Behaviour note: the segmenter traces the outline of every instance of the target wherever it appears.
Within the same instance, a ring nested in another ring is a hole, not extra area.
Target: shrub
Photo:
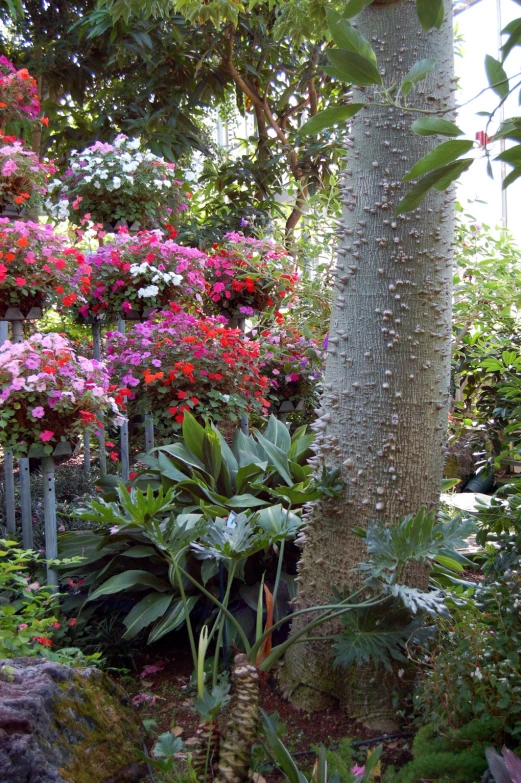
[[[26,68],[17,71],[14,65],[4,56],[0,56],[0,124],[4,125],[7,120],[18,119],[34,119],[40,111],[40,105],[37,95],[37,87],[35,79],[31,77]]]
[[[12,136],[6,136],[0,132],[0,207],[4,209],[8,207],[31,209],[40,205],[43,195],[46,191],[46,184],[48,176],[58,171],[54,165],[41,162],[33,151],[24,146],[22,141]]]

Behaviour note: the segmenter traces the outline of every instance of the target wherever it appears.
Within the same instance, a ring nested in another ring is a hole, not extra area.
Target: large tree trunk
[[[394,521],[425,506],[437,506],[442,476],[449,393],[453,224],[453,194],[431,192],[421,208],[398,218],[394,214],[398,201],[411,186],[400,181],[411,166],[435,146],[439,140],[414,134],[410,127],[418,114],[374,105],[355,117],[347,144],[347,166],[343,174],[343,217],[338,231],[340,237],[323,401],[324,415],[318,420],[317,464],[340,465],[346,485],[340,500],[319,502],[311,509],[299,574],[298,608],[323,603],[334,587],[354,586],[361,577],[352,570],[367,557],[364,542],[350,532],[354,526],[366,526],[369,520]],[[415,62],[428,57],[438,62],[433,74],[410,94],[411,105],[432,111],[453,105],[453,36],[451,3],[446,0],[446,18],[441,30],[421,31],[413,0],[377,0],[355,19],[358,29],[375,49],[386,86],[400,81]],[[390,695],[395,683],[373,669],[360,668],[350,674],[333,667],[330,642],[298,643],[288,654],[280,677],[293,704],[318,710],[339,701],[348,705],[351,714],[374,728],[388,728],[391,724]],[[410,575],[410,583],[425,587],[427,575],[424,569]],[[370,99],[370,89],[355,92],[354,101]]]

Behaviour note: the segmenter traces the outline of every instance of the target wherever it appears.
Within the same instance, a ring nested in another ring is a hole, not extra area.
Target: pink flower
[[[23,630],[29,627],[27,623],[22,623],[18,626],[18,630]]]
[[[361,777],[365,775],[365,765],[363,766],[359,766],[356,764],[351,768],[351,772],[355,775]]]
[[[45,414],[44,409],[42,406],[37,406],[31,411],[31,415],[35,418],[43,418]]]
[[[25,278],[21,277],[16,277],[15,280],[16,285],[20,287],[21,287],[25,286],[27,281]]]
[[[40,584],[38,582],[34,582],[26,586],[26,588],[29,592],[30,591],[36,590],[40,588]]]
[[[48,442],[49,441],[53,438],[54,434],[54,432],[49,430],[46,430],[39,434],[40,439],[44,442]]]

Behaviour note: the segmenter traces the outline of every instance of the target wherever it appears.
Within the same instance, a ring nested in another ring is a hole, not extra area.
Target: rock
[[[103,673],[94,668],[79,669],[37,658],[22,658],[11,660],[0,660],[0,781],[8,783],[135,783],[143,777],[144,769],[136,760],[135,750],[141,748],[139,725],[126,694]]]

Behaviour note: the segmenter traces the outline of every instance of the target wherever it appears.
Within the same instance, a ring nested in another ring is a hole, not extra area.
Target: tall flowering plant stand
[[[0,348],[0,444],[20,458],[41,457],[44,476],[44,506],[49,585],[57,585],[57,574],[51,566],[57,555],[54,480],[54,457],[72,452],[72,446],[85,430],[99,428],[98,411],[110,416],[119,424],[119,411],[114,399],[108,394],[109,380],[103,364],[76,355],[70,342],[56,334],[43,335],[37,334],[20,343],[6,341]]]

